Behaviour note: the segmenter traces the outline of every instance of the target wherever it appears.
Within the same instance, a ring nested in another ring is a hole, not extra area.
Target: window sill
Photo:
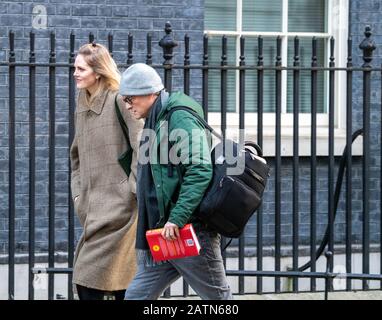
[[[265,157],[274,157],[276,152],[275,151],[276,140],[274,127],[264,127],[263,136],[263,153]],[[293,157],[293,128],[289,127],[283,127],[281,135],[281,155],[284,157]],[[310,127],[300,128],[299,137],[299,156],[303,157],[307,157],[311,156],[311,142]],[[317,156],[328,156],[329,145],[328,128],[317,127]],[[334,156],[342,156],[346,143],[346,131],[343,129],[335,129],[334,138]],[[352,156],[361,156],[363,153],[363,139],[361,135],[352,143]],[[257,141],[257,128],[252,126],[245,129],[245,140]],[[227,126],[227,138],[237,141],[239,136],[237,126]],[[219,126],[212,126],[219,132]]]

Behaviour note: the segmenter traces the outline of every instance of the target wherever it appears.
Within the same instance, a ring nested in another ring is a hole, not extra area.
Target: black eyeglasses
[[[129,104],[132,105],[133,101],[133,96],[124,96],[123,99],[124,102]]]
[[[133,101],[133,99],[137,96],[123,96],[122,99],[124,102],[130,104],[128,105],[132,105]],[[140,95],[140,97],[145,97],[153,95],[153,94],[149,94],[145,95]],[[159,97],[159,93],[155,93],[154,95],[157,97],[158,95]]]

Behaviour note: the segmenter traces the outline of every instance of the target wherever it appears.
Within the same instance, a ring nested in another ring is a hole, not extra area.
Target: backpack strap
[[[169,123],[171,118],[171,117],[174,112],[179,110],[183,110],[188,112],[192,114],[199,122],[201,125],[207,129],[214,135],[221,140],[223,140],[223,137],[219,134],[198,114],[192,109],[190,107],[182,106],[176,106],[168,111],[165,118]]]
[[[203,127],[207,129],[214,135],[221,140],[223,140],[223,137],[214,130],[203,118],[192,109],[190,107],[182,106],[176,106],[168,111],[165,117],[165,121],[169,123],[174,112],[180,110],[186,111],[193,115]],[[181,170],[179,165],[175,165],[178,175],[181,184],[183,182],[183,178]],[[172,177],[173,175],[173,164],[169,162],[168,165],[168,177]],[[169,139],[170,133],[168,132],[168,143],[169,147],[171,145]],[[170,126],[168,124],[168,129],[169,131]]]
[[[170,119],[173,113],[178,110],[183,110],[188,112],[192,114],[202,125],[203,126],[211,132],[211,133],[222,141],[223,141],[223,137],[214,130],[203,118],[192,109],[188,107],[184,106],[176,106],[168,111],[165,118],[170,123]],[[263,157],[263,152],[261,148],[257,143],[250,141],[245,141],[245,145],[248,147],[253,147],[256,151],[258,156]]]
[[[225,244],[224,248],[221,249],[222,252],[224,252],[232,242],[233,240],[233,238],[230,238],[230,239],[226,245]]]
[[[118,105],[117,100],[117,96],[115,99],[115,108],[117,116],[119,122],[124,135],[126,140],[128,144],[129,146],[130,144],[129,135],[129,131],[127,126],[124,120],[121,112]]]

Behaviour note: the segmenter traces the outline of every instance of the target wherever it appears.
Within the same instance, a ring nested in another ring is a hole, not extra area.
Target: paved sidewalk
[[[326,294],[319,292],[321,293],[310,293],[288,294],[276,294],[254,295],[243,296],[236,296],[236,299],[255,300],[324,300]],[[382,300],[382,291],[370,291],[368,292],[355,291],[351,292],[329,292],[328,299],[331,300]]]
[[[275,294],[253,295],[235,295],[234,298],[236,300],[324,300],[324,291],[319,293],[309,293],[287,294]],[[358,291],[354,291],[350,292],[329,292],[329,300],[382,300],[382,291],[370,291],[366,292]],[[184,297],[171,298],[171,300],[199,300],[199,297],[191,296],[193,297],[183,298]]]

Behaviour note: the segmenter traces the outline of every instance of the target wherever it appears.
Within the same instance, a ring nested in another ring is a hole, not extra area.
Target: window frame
[[[255,37],[262,36],[263,38],[280,36],[282,40],[282,66],[286,67],[288,62],[288,40],[292,39],[297,36],[301,39],[315,37],[319,39],[325,39],[326,45],[325,67],[328,66],[330,52],[330,40],[333,35],[335,39],[335,59],[336,67],[346,67],[347,59],[347,48],[349,13],[349,0],[325,0],[327,8],[326,23],[327,32],[320,33],[288,32],[288,0],[282,0],[282,32],[260,32],[242,31],[242,10],[243,0],[236,0],[237,11],[236,16],[236,31],[205,30],[204,34],[211,36],[236,36],[236,64],[239,65],[240,47],[240,37]],[[335,99],[335,155],[341,154],[346,140],[346,72],[338,71],[335,76]],[[287,113],[287,72],[282,71],[282,137],[283,141],[282,156],[288,156],[293,155],[293,119],[293,113]],[[328,113],[317,113],[317,129],[318,155],[328,155]],[[275,129],[275,112],[265,113],[263,114],[264,124],[264,146],[267,142],[265,154],[274,155],[275,151],[274,145]],[[306,142],[310,139],[311,113],[301,113],[299,117],[300,123],[300,155],[310,155],[310,144]],[[236,137],[239,120],[239,71],[236,71],[236,112],[227,112],[227,136]],[[248,138],[255,139],[257,134],[257,113],[251,112],[245,112],[246,132]],[[221,112],[208,112],[209,123],[216,128],[220,127]],[[362,154],[359,141],[353,147],[353,154],[358,155]],[[329,86],[326,84],[326,106],[328,106],[329,94]],[[328,83],[328,73],[325,71],[325,82]]]

